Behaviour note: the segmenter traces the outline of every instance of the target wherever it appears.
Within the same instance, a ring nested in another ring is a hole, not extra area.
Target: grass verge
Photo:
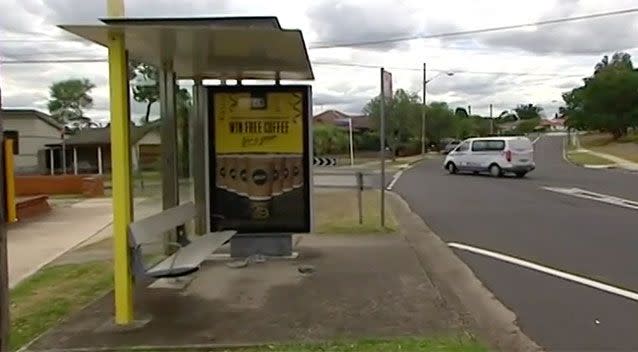
[[[614,164],[613,162],[607,159],[592,154],[585,151],[569,151],[567,154],[567,158],[572,162],[578,165],[607,165]]]
[[[363,212],[363,224],[359,224],[358,219],[358,209],[357,192],[353,190],[323,190],[314,193],[315,217],[315,229],[317,233],[344,234],[394,232],[397,227],[397,223],[393,213],[389,207],[389,202],[386,201],[386,219],[385,228],[380,227],[380,197],[378,191],[367,190],[363,192],[362,196]]]
[[[613,139],[611,135],[605,134],[590,134],[582,136],[580,138],[582,146],[586,148],[594,151],[611,155],[633,162],[638,163],[638,133],[632,133],[615,140]]]
[[[414,352],[482,352],[489,351],[486,347],[474,340],[469,338],[436,338],[432,339],[405,339],[381,341],[368,340],[351,342],[338,342],[318,344],[273,345],[261,347],[232,350],[234,352],[270,352],[274,351],[281,352],[379,352],[393,351]]]
[[[103,261],[83,264],[74,264],[46,267],[30,278],[21,283],[10,292],[11,300],[10,313],[11,321],[9,342],[11,351],[16,350],[50,328],[63,319],[110,290],[112,286],[112,266],[110,262]]]

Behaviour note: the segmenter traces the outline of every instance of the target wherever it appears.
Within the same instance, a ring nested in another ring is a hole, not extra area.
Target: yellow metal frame
[[[13,145],[14,141],[11,139],[4,139],[4,149],[5,171],[5,187],[7,215],[7,222],[12,223],[17,221],[16,197],[15,186],[15,173],[13,149]]]
[[[131,171],[130,126],[129,117],[128,94],[127,58],[123,33],[109,33],[109,63],[111,130],[112,178],[113,222],[114,256],[115,319],[116,324],[129,324],[133,319],[133,288],[127,236],[128,226],[132,220]]]

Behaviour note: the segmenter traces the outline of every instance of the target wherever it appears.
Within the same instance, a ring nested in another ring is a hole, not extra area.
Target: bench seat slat
[[[202,262],[211,254],[220,247],[227,241],[236,234],[236,231],[230,230],[210,233],[197,237],[192,238],[190,244],[181,248],[175,253],[170,256],[151,268],[147,270],[146,275],[153,277],[170,277],[187,275],[197,270]]]
[[[129,225],[129,230],[135,245],[156,242],[161,234],[174,229],[178,226],[186,223],[196,216],[196,210],[195,205],[191,202],[183,204],[163,211],[162,212],[134,222]]]

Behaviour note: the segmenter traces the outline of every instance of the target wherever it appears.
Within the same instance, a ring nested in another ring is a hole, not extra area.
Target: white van
[[[523,177],[529,172],[535,169],[535,165],[533,157],[533,144],[528,138],[520,136],[513,137],[499,137],[471,138],[464,141],[448,154],[444,161],[443,166],[449,173],[454,174],[458,172],[472,172],[476,174],[483,172],[488,172],[493,176],[497,177],[507,173],[512,173],[519,177]]]

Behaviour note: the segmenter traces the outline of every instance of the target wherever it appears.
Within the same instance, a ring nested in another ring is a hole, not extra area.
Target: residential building
[[[313,117],[313,122],[317,124],[322,124],[320,123],[329,124],[343,128],[348,128],[348,119],[352,119],[353,132],[357,133],[369,131],[372,128],[371,123],[369,116],[365,115],[350,115],[336,110],[327,110],[318,114]]]
[[[2,121],[5,137],[14,139],[14,160],[16,173],[23,174],[39,174],[47,171],[47,163],[46,144],[59,143],[62,137],[63,126],[49,115],[34,109],[10,109],[2,109]]]

